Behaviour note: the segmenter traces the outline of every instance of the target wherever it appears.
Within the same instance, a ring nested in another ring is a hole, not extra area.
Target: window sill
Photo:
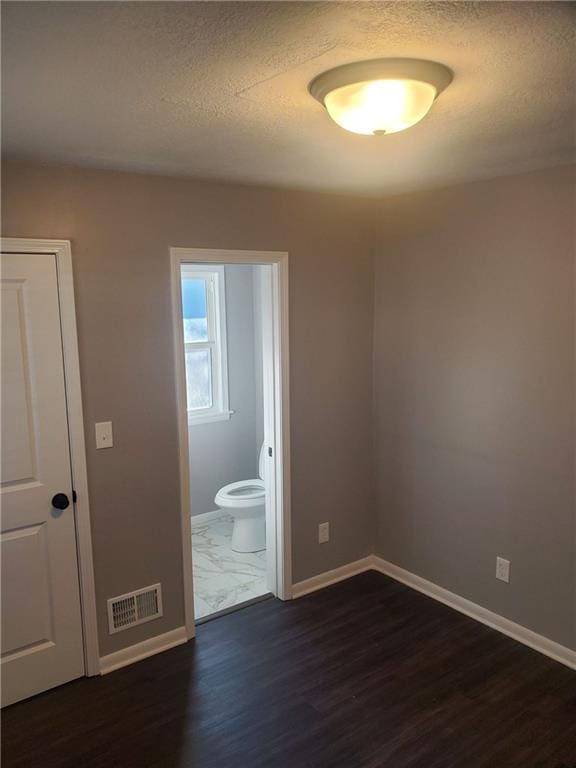
[[[229,420],[234,413],[234,411],[229,410],[208,414],[199,414],[197,415],[190,412],[188,414],[188,425],[192,426],[214,422],[226,421]]]

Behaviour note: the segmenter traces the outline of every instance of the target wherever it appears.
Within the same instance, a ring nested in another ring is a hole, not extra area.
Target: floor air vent
[[[160,583],[148,587],[109,599],[108,604],[109,632],[111,634],[162,616],[162,596]]]

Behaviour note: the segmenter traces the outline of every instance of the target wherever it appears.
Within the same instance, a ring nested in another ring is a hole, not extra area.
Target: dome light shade
[[[420,121],[428,112],[436,96],[436,89],[428,83],[411,80],[374,80],[344,86],[331,91],[325,98],[326,109],[336,123],[347,130],[355,133],[367,135],[376,135],[401,131]]]
[[[341,66],[320,75],[313,80],[309,87],[310,93],[323,104],[334,121],[346,130],[363,135],[379,135],[398,132],[410,127],[420,121],[428,112],[437,96],[452,80],[452,72],[440,63],[411,59],[378,59]]]

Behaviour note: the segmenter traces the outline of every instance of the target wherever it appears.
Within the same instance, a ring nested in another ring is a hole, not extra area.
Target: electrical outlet
[[[330,537],[329,522],[322,523],[318,525],[318,543],[324,543],[328,542]]]
[[[509,584],[510,576],[510,561],[501,557],[497,557],[496,562],[496,578]]]

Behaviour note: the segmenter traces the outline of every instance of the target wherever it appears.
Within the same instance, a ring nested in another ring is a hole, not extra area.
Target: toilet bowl
[[[262,444],[259,460],[259,478],[240,481],[231,483],[221,488],[215,496],[215,504],[230,513],[234,520],[231,549],[241,553],[257,552],[265,549],[266,545],[265,514],[265,487],[264,483],[265,449]]]

